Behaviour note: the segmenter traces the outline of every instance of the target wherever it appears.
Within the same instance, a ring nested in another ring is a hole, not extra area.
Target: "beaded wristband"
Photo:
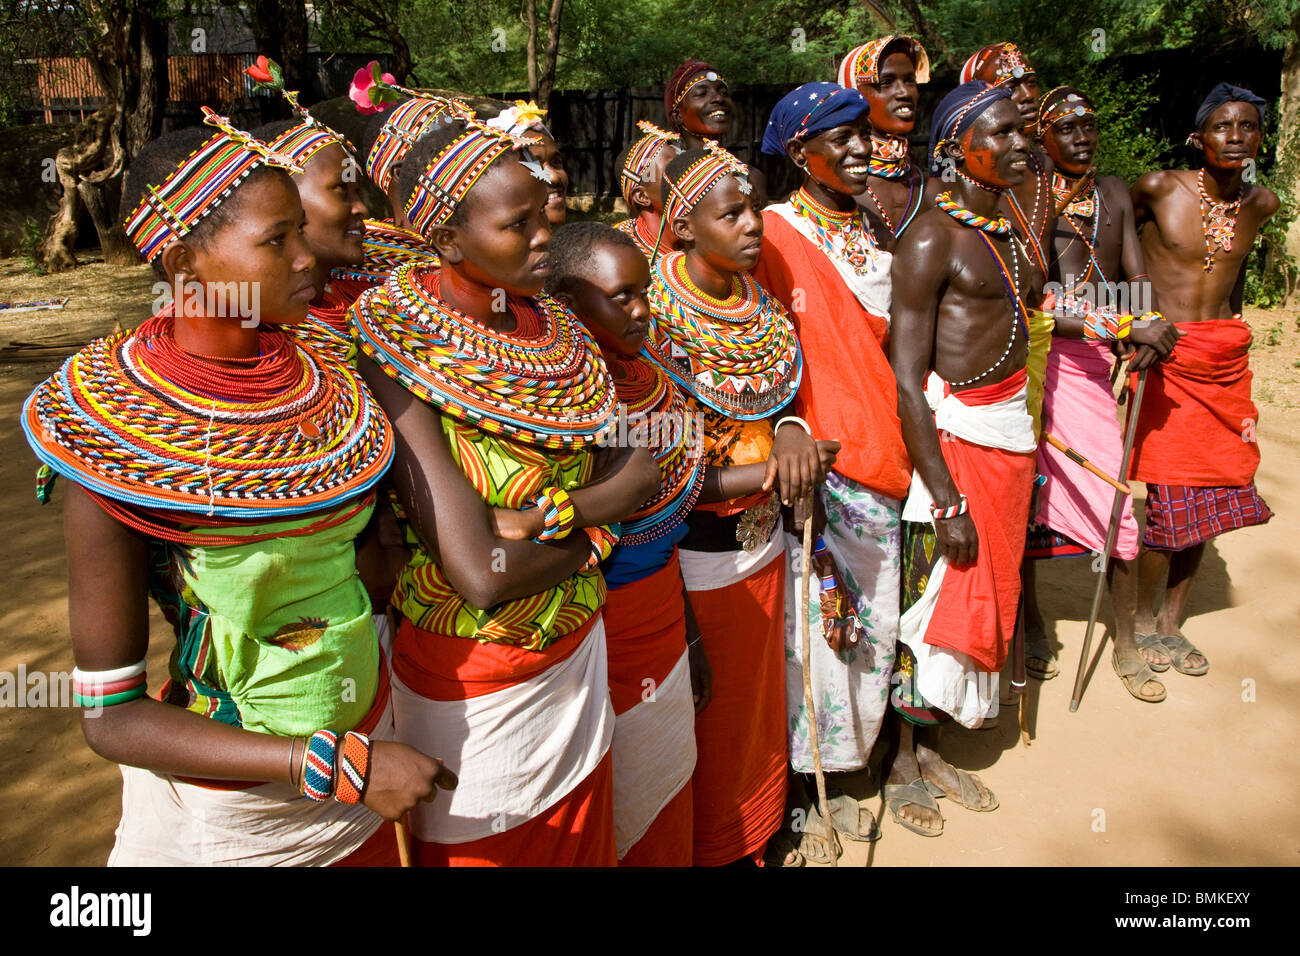
[[[547,487],[542,490],[533,501],[533,505],[542,512],[544,524],[542,532],[532,540],[538,543],[565,538],[571,531],[575,515],[574,506],[568,493],[557,487]]]
[[[303,795],[314,801],[325,801],[333,794],[338,736],[334,731],[323,729],[314,733],[308,741],[307,750],[304,758],[302,788]]]
[[[945,508],[940,508],[932,504],[930,507],[932,517],[935,521],[947,519],[959,516],[967,513],[968,509],[967,497],[961,493],[959,503]]]
[[[344,735],[335,796],[336,801],[346,804],[356,804],[361,802],[364,797],[368,784],[372,743],[366,735],[350,731]]]
[[[147,695],[146,662],[142,660],[135,664],[102,671],[85,671],[75,667],[72,673],[74,705],[93,708],[113,706]]]
[[[582,529],[590,539],[592,551],[587,561],[579,570],[586,571],[594,569],[611,554],[620,537],[622,525],[616,524],[611,525]]]

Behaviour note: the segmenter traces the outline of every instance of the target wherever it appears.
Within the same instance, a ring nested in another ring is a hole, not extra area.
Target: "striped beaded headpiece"
[[[1062,86],[1055,88],[1042,97],[1039,108],[1040,118],[1037,130],[1039,138],[1051,126],[1069,117],[1095,116],[1095,109],[1082,93],[1072,87]]]
[[[714,141],[706,141],[704,148],[706,154],[683,171],[675,181],[668,180],[669,189],[665,210],[665,220],[670,223],[676,219],[687,216],[710,190],[728,175],[735,175],[739,181],[741,192],[747,194],[753,189],[749,179],[749,168],[736,157]]]
[[[464,119],[473,118],[473,108],[458,99],[420,95],[407,100],[396,107],[382,126],[366,159],[366,174],[386,193],[392,186],[394,166],[401,163],[416,141],[428,131],[443,116]]]
[[[287,155],[298,165],[303,166],[321,149],[336,144],[342,147],[348,156],[352,156],[354,151],[345,136],[316,120],[308,110],[299,103],[297,91],[288,90],[284,84],[283,74],[278,64],[264,56],[259,56],[255,64],[242,71],[254,81],[255,89],[266,89],[282,95],[301,122],[278,136],[269,144],[272,149]]]
[[[150,185],[140,203],[124,222],[125,232],[147,262],[151,262],[171,243],[182,239],[207,215],[232,193],[257,166],[264,165],[278,166],[292,173],[303,171],[291,158],[272,149],[246,132],[234,128],[228,121],[204,105],[204,122],[218,130],[157,186]]]
[[[694,86],[706,81],[720,81],[726,83],[725,79],[707,62],[691,59],[680,65],[670,78],[665,90],[665,114],[671,116],[672,110],[678,107],[687,94]]]
[[[838,83],[846,88],[855,89],[862,84],[879,84],[879,61],[885,48],[896,41],[905,41],[908,47],[906,53],[915,65],[917,83],[928,83],[930,76],[930,62],[924,47],[917,39],[906,35],[890,35],[869,41],[855,48],[841,62],[838,72]]]
[[[976,79],[995,84],[1000,84],[1019,79],[1036,72],[1022,52],[1014,43],[1000,42],[985,46],[970,57],[963,66],[960,76],[961,83],[966,83]]]
[[[679,143],[680,138],[677,134],[666,131],[642,119],[636,126],[644,133],[630,148],[620,173],[620,183],[623,196],[629,207],[633,207],[632,190],[638,185],[643,185],[654,161],[666,145]]]
[[[470,189],[488,167],[503,153],[538,143],[536,139],[518,137],[474,120],[465,120],[468,129],[437,154],[417,179],[416,188],[406,204],[406,214],[412,225],[426,238],[432,227],[446,222],[454,213]]]

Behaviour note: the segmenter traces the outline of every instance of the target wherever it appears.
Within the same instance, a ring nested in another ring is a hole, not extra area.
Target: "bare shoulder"
[[[1180,170],[1155,170],[1146,173],[1139,177],[1135,182],[1132,189],[1132,196],[1150,199],[1157,199],[1168,195],[1177,188]],[[1116,179],[1119,177],[1104,177],[1108,179]]]
[[[945,213],[935,206],[920,214],[900,239],[894,254],[896,259],[900,257],[928,256],[946,253],[951,246],[953,220]]]
[[[1280,207],[1280,200],[1274,191],[1266,187],[1256,186],[1247,197],[1245,205],[1251,207],[1263,218],[1268,218],[1277,212]]]

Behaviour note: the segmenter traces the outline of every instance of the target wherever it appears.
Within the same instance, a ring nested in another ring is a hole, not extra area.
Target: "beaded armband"
[[[1088,340],[1105,341],[1128,339],[1132,330],[1133,316],[1128,314],[1118,314],[1108,309],[1096,309],[1084,318],[1084,338]]]
[[[968,509],[967,497],[961,493],[959,503],[945,508],[940,508],[932,504],[930,507],[932,517],[935,521],[953,518],[967,513]]]
[[[590,539],[592,551],[587,561],[579,570],[584,571],[592,570],[609,557],[618,541],[621,534],[621,525],[617,524],[582,529]]]
[[[338,771],[335,798],[338,802],[346,804],[357,804],[363,800],[368,784],[372,743],[366,735],[350,731],[344,735]]]
[[[75,667],[72,674],[74,705],[92,708],[99,708],[123,703],[145,696],[147,692],[146,677],[146,663],[143,659],[135,664],[103,671],[85,671]]]
[[[542,512],[544,524],[543,531],[533,540],[538,543],[565,538],[571,531],[575,515],[574,506],[568,493],[557,487],[546,487],[531,503]]]
[[[838,580],[834,560],[825,545],[823,538],[819,535],[816,539],[812,555],[813,569],[817,574],[819,582],[821,623],[823,636],[829,638],[835,629],[846,626],[850,628],[849,636],[852,641],[857,627],[857,619]]]
[[[302,790],[304,796],[315,801],[325,801],[331,796],[334,790],[335,767],[338,739],[338,735],[331,730],[323,729],[314,733],[309,739],[303,765]]]

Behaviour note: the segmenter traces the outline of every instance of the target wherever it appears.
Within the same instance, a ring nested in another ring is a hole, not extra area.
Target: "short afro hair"
[[[192,126],[173,131],[147,143],[131,162],[125,177],[119,217],[124,224],[145,199],[151,186],[157,188],[192,155],[219,132],[207,126]],[[205,248],[217,231],[237,216],[241,203],[241,190],[237,188],[194,226],[184,239]],[[260,163],[240,183],[241,187],[267,176],[281,176],[288,180],[288,171]],[[168,278],[158,257],[151,263],[156,275],[163,279]]]
[[[546,293],[553,294],[564,289],[569,280],[582,276],[594,252],[602,246],[625,246],[639,251],[635,241],[626,233],[598,221],[593,220],[568,223],[557,228],[552,235],[549,245],[550,273],[545,286]]]

